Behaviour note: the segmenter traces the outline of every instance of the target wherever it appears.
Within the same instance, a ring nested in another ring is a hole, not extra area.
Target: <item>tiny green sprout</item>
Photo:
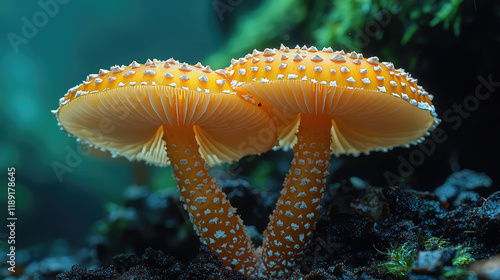
[[[464,267],[475,260],[468,251],[472,248],[465,245],[458,245],[458,246],[451,247],[456,250],[456,254],[452,261],[452,266],[448,266],[444,267],[442,271],[442,275],[446,280],[465,279],[466,277],[475,274]]]
[[[392,274],[398,277],[403,278],[407,272],[411,270],[417,250],[410,247],[410,242],[406,242],[400,246],[392,245],[390,250],[387,253],[378,251],[389,256],[390,260],[382,263],[377,266],[378,269],[384,270],[388,273]]]
[[[437,249],[443,249],[448,247],[449,246],[449,242],[440,238],[441,237],[429,237],[425,240],[424,241],[424,246],[426,250],[430,250],[435,246],[437,245]]]
[[[459,267],[463,267],[476,260],[467,252],[472,249],[471,248],[467,246],[463,246],[459,245],[460,246],[455,246],[454,248],[457,252],[453,260],[452,261],[452,265],[455,266]]]

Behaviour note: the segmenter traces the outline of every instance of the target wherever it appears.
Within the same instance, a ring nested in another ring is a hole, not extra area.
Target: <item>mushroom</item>
[[[274,146],[277,139],[272,120],[266,112],[237,96],[226,81],[224,70],[212,71],[209,66],[204,66],[199,63],[193,66],[170,59],[166,61],[149,60],[144,64],[133,62],[128,66],[113,66],[109,71],[101,69],[98,74],[90,74],[83,83],[72,88],[60,100],[59,108],[53,111],[60,123],[61,128],[89,145],[111,152],[113,156],[123,156],[131,160],[142,160],[149,164],[171,165],[185,206],[202,242],[208,245],[228,267],[233,267],[248,276],[256,275],[257,259],[252,243],[241,220],[214,179],[208,173],[209,165],[236,160],[248,154],[265,152]],[[267,136],[255,138],[258,134]]]
[[[382,62],[376,57],[364,58],[362,54],[354,52],[334,51],[329,47],[320,51],[314,47],[297,47],[293,49],[281,45],[280,49],[266,49],[262,52],[256,50],[242,58],[233,61],[227,69],[228,80],[239,95],[266,108],[274,115],[279,127],[281,147],[293,147],[294,156],[290,170],[284,181],[284,187],[265,234],[261,252],[265,276],[281,278],[292,270],[300,260],[304,249],[310,241],[319,211],[329,167],[329,161],[332,153],[337,156],[367,154],[371,151],[386,151],[398,146],[407,146],[420,142],[439,123],[431,97],[404,69],[395,69],[392,63]]]

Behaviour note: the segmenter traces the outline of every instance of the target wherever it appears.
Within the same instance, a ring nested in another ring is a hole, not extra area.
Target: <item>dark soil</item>
[[[313,238],[302,263],[288,279],[298,280],[345,279],[496,279],[479,272],[477,276],[469,275],[467,263],[457,266],[452,263],[464,252],[476,260],[477,266],[484,260],[500,254],[500,192],[489,191],[488,197],[483,198],[472,189],[467,189],[468,195],[462,195],[458,192],[442,201],[436,195],[397,187],[372,187],[356,177],[347,181],[331,185],[326,189],[322,213],[317,223]],[[96,235],[92,246],[101,265],[99,269],[86,269],[77,263],[68,271],[56,275],[58,279],[247,279],[240,274],[226,269],[216,255],[200,244],[183,212],[175,192],[152,192],[144,187],[132,186],[127,189],[127,202],[110,210],[108,218],[101,223],[100,235]],[[220,184],[248,226],[254,243],[262,242],[260,233],[264,229],[278,195],[259,192],[250,187],[247,182],[239,180],[228,180]],[[391,250],[405,244],[412,261],[400,277],[381,266],[392,259]],[[444,277],[450,270],[466,274],[452,278]],[[482,193],[488,193],[483,186],[478,186]],[[38,279],[50,279],[39,273]],[[466,176],[483,176],[472,172]],[[119,254],[128,250],[135,253]]]

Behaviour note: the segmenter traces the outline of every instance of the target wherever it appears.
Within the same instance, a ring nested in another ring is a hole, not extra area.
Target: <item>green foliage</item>
[[[464,267],[475,260],[468,251],[472,248],[468,247],[465,247],[455,246],[455,250],[457,250],[457,252],[452,262],[452,265],[455,266],[460,267]]]
[[[351,49],[360,49],[355,43],[357,32],[363,32],[363,26],[366,22],[366,16],[371,12],[371,1],[365,0],[355,0],[353,1],[337,1],[334,6],[324,7],[329,11],[321,22],[317,19],[317,28],[314,30],[313,35],[318,45],[323,46],[327,46],[333,44],[340,46],[345,46]],[[356,36],[349,36],[349,34],[354,31]]]
[[[266,188],[268,183],[268,179],[271,175],[273,169],[274,163],[270,161],[263,161],[251,172],[250,177],[253,184],[257,189],[264,189]]]
[[[399,25],[398,34],[404,33],[400,40],[400,44],[404,45],[417,35],[418,31],[423,27],[427,26],[434,27],[442,23],[446,31],[452,25],[455,35],[459,36],[461,19],[460,12],[460,5],[463,0],[436,0],[414,1],[382,0],[356,0],[354,1],[337,1],[334,6],[329,7],[329,12],[324,21],[315,32],[314,36],[319,45],[329,45],[333,43],[339,44],[350,49],[360,50],[371,40],[382,40],[385,32],[389,33],[392,28],[397,29]]]
[[[331,46],[337,49],[344,48],[348,50],[361,51],[373,42],[384,41],[384,49],[392,50],[398,45],[404,45],[418,41],[425,41],[428,37],[422,29],[442,25],[445,30],[452,28],[455,35],[459,36],[462,19],[462,0],[424,0],[420,1],[376,0],[329,1],[284,0],[264,0],[258,7],[238,18],[235,26],[233,35],[222,49],[208,58],[207,62],[215,67],[228,66],[223,63],[233,57],[240,57],[255,48],[260,49],[267,47],[278,47],[280,42],[292,46],[297,43],[301,45],[305,43],[313,44],[318,47]],[[399,36],[393,34],[404,34]]]
[[[453,27],[454,33],[458,36],[460,32],[460,27],[461,17],[459,13],[459,7],[463,0],[450,0],[441,5],[441,9],[435,13],[435,18],[428,24],[433,27],[437,25],[442,22],[445,29],[448,30],[451,24]]]
[[[428,238],[424,240],[424,245],[425,249],[430,250],[431,250],[435,245],[437,249],[443,249],[446,247],[448,247],[449,243],[445,240],[442,239],[438,237],[428,237]]]
[[[293,0],[265,0],[254,10],[249,12],[237,21],[234,34],[228,41],[226,47],[220,51],[211,55],[206,61],[210,65],[214,68],[224,67],[228,66],[227,63],[232,57],[240,57],[254,49],[268,47],[269,42],[275,40],[285,33],[292,27],[296,26],[304,20],[307,14],[307,10],[303,1]]]
[[[410,271],[414,261],[417,250],[411,247],[410,242],[406,242],[401,245],[393,245],[389,251],[383,254],[389,255],[389,261],[381,263],[376,268],[387,271],[389,273],[401,278],[405,276],[408,271]]]

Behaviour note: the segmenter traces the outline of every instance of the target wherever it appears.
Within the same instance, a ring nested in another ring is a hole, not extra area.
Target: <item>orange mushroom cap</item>
[[[202,156],[210,165],[234,161],[248,154],[265,152],[274,145],[271,134],[275,133],[269,117],[255,106],[237,97],[226,81],[224,70],[211,70],[209,66],[204,66],[199,63],[193,66],[170,59],[165,61],[149,60],[144,64],[133,62],[128,66],[114,66],[109,70],[100,69],[99,74],[92,74],[81,84],[70,89],[60,101],[59,109],[53,111],[57,118],[62,129],[94,147],[109,151],[115,156],[124,156],[131,160],[143,160],[147,163],[158,165],[168,165],[169,161],[165,149],[162,124],[179,125],[193,125]],[[268,143],[248,141],[249,137],[263,131],[269,135],[260,139],[268,139]],[[173,89],[178,89],[174,94]]]
[[[265,102],[278,113],[287,116],[277,119],[281,126],[280,141],[281,147],[288,147],[297,142],[295,136],[300,121],[298,113],[332,115],[332,138],[331,149],[336,154],[351,154],[355,155],[380,150],[385,151],[397,146],[407,146],[422,141],[424,136],[439,123],[432,101],[433,96],[428,94],[411,76],[402,69],[396,69],[392,63],[382,62],[376,57],[364,58],[362,54],[353,52],[347,54],[342,51],[335,52],[330,48],[323,48],[322,52],[313,47],[298,47],[291,49],[282,45],[280,49],[266,49],[262,52],[256,50],[251,54],[237,60],[232,60],[232,65],[226,69],[231,84],[240,95],[255,102]]]

